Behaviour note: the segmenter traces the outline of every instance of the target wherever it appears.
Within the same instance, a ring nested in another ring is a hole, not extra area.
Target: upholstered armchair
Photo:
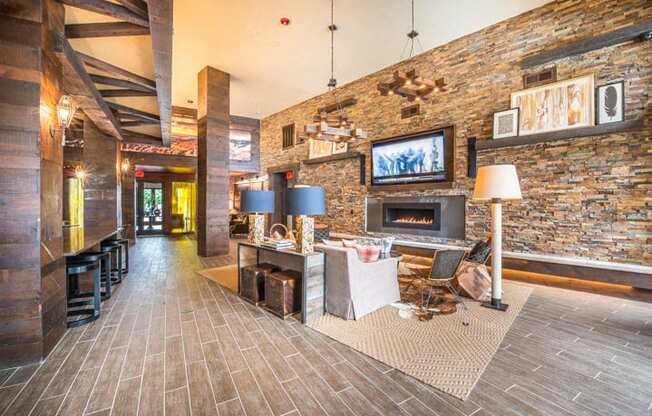
[[[359,260],[356,250],[352,248],[339,247],[316,244],[314,249],[324,252],[326,265],[325,272],[325,282],[326,312],[346,319],[359,319],[365,315],[392,303],[400,300],[397,271],[398,265],[398,258],[380,259],[374,262],[366,263]]]

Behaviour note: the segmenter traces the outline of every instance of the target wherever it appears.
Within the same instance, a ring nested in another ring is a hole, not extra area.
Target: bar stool
[[[71,262],[66,264],[66,276],[68,299],[67,304],[68,308],[67,317],[82,316],[82,318],[74,320],[67,321],[67,326],[70,328],[79,326],[96,320],[100,315],[100,303],[101,299],[100,290],[100,261],[86,261],[84,262]],[[88,272],[93,272],[93,291],[80,293],[79,290],[79,274]],[[84,308],[84,306],[93,306],[90,308]]]
[[[71,258],[70,260],[72,263],[91,262],[99,261],[101,266],[100,272],[101,278],[101,297],[102,301],[109,299],[111,296],[111,282],[112,258],[110,250],[105,252],[85,252]]]
[[[125,261],[124,267],[122,267],[122,274],[128,274],[129,270],[129,239],[122,239],[114,238],[112,239],[106,240],[102,243],[113,244],[118,243],[122,246],[123,254],[123,258]]]
[[[122,251],[120,243],[108,243],[102,242],[101,247],[101,252],[109,252],[111,255],[111,265],[110,269],[111,283],[114,284],[121,284],[123,275],[121,266],[122,264]],[[116,268],[113,267],[113,259],[117,260],[116,261]]]

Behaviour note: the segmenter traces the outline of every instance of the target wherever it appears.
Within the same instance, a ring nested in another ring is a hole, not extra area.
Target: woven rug
[[[445,315],[436,315],[429,321],[422,322],[399,317],[397,307],[387,306],[357,320],[345,320],[328,314],[309,325],[314,329],[342,343],[459,399],[466,399],[493,357],[511,325],[530,295],[532,289],[505,281],[503,300],[511,306],[505,313],[482,307],[480,303],[465,299],[469,312],[470,326],[462,326],[461,312]]]
[[[198,271],[197,273],[237,293],[237,286],[238,272],[236,263],[231,265],[223,266],[224,267],[211,268]]]

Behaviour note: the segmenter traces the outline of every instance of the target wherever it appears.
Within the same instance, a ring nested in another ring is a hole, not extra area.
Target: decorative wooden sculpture
[[[392,81],[386,83],[380,82],[377,87],[382,96],[394,95],[398,95],[405,98],[409,101],[426,101],[431,93],[445,91],[445,83],[443,77],[433,81],[419,77],[416,73],[416,69],[412,69],[404,73],[397,71],[394,72]]]

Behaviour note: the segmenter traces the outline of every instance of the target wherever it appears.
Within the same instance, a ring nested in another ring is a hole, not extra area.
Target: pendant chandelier
[[[398,71],[394,71],[393,78],[390,82],[381,82],[376,86],[382,96],[397,95],[406,98],[409,102],[420,101],[426,101],[432,92],[439,92],[445,90],[444,78],[440,78],[433,81],[419,76],[414,68],[404,72]],[[414,56],[415,40],[423,50],[421,44],[418,38],[419,33],[414,29],[414,0],[411,0],[411,31],[407,34],[408,40],[404,48],[410,45],[409,59]]]
[[[331,23],[328,27],[331,35],[331,75],[327,85],[329,93],[331,92],[335,102],[335,110],[332,112],[322,110],[313,117],[313,123],[305,125],[305,135],[310,139],[338,142],[344,142],[351,143],[359,139],[367,138],[367,134],[361,129],[356,127],[354,123],[350,120],[337,96],[336,90],[337,86],[337,81],[334,76],[334,32],[338,29],[334,22],[334,0],[331,0]]]

